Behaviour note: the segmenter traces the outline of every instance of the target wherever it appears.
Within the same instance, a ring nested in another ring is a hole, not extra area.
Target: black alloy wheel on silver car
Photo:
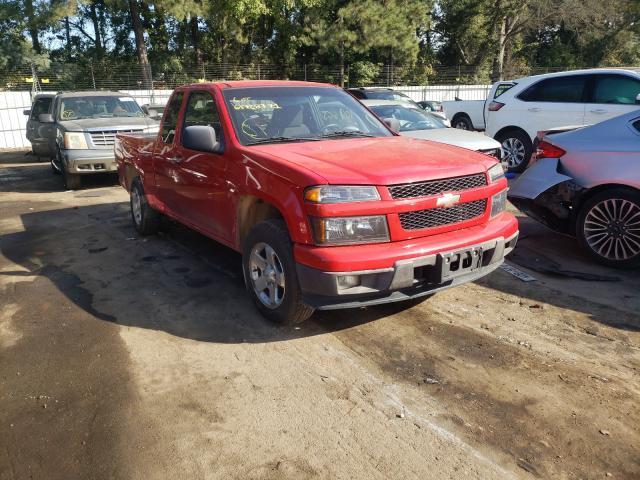
[[[149,205],[140,180],[137,177],[132,184],[130,194],[130,204],[132,220],[137,231],[142,235],[150,235],[154,234],[158,231],[160,220],[160,213]]]
[[[526,132],[519,130],[511,130],[497,136],[495,139],[501,143],[503,154],[502,162],[508,172],[522,172],[526,169],[532,154],[533,148],[531,140]]]
[[[603,264],[617,268],[629,268],[640,266],[640,192],[624,188],[614,188],[597,194],[588,200],[582,207],[578,216],[576,229],[577,237],[582,247],[594,258]]]
[[[259,311],[268,319],[276,323],[284,325],[293,325],[303,322],[313,314],[314,309],[303,303],[293,255],[293,247],[285,223],[281,220],[266,220],[252,229],[244,243],[243,254],[243,270],[246,287]]]

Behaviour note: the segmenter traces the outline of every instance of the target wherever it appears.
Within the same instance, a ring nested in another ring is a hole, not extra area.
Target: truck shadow
[[[162,331],[181,337],[201,341],[225,343],[258,343],[282,341],[348,329],[394,314],[409,306],[396,304],[368,308],[315,313],[311,320],[297,327],[277,327],[266,321],[256,310],[244,289],[239,254],[205,237],[172,222],[165,222],[159,236],[140,238],[132,227],[127,203],[123,202],[27,213],[21,216],[23,231],[0,236],[0,253],[16,265],[0,270],[0,275],[13,277],[15,283],[31,281],[34,275],[45,276],[68,298],[70,308],[80,308],[99,319],[127,326]],[[611,326],[633,330],[640,329],[640,320],[595,303],[573,301],[562,293],[550,295],[547,290],[524,284],[504,273],[497,273],[482,281],[485,285],[523,298],[529,301],[551,303],[562,308],[584,311],[596,321]]]

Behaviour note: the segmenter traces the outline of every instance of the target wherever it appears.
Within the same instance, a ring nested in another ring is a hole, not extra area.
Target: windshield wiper
[[[321,138],[313,137],[295,137],[278,136],[256,140],[247,144],[248,146],[253,145],[271,143],[298,142],[311,141],[317,141]]]
[[[338,131],[327,133],[322,135],[322,138],[327,138],[348,137],[374,137],[376,136],[362,131],[356,130],[355,131],[349,130],[345,130],[343,131]]]

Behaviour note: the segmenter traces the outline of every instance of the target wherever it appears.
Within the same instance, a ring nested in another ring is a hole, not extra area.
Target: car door
[[[191,126],[210,126],[214,128],[220,149],[214,153],[193,150],[180,145],[176,153],[181,159],[176,165],[181,181],[177,188],[178,200],[183,209],[186,220],[199,229],[207,234],[225,241],[231,240],[230,231],[224,220],[227,216],[228,203],[226,195],[227,189],[226,179],[227,159],[224,154],[225,136],[221,125],[218,106],[212,92],[207,90],[194,90],[189,92],[185,108],[181,130]]]
[[[53,97],[37,97],[33,103],[27,124],[26,138],[31,142],[34,154],[41,156],[52,156],[53,152],[49,149],[50,143],[50,138],[53,134],[54,130],[54,123],[42,123],[39,119],[39,114],[44,114],[51,113],[51,106]]]
[[[180,160],[178,139],[179,133],[178,126],[184,95],[184,91],[178,91],[173,94],[167,106],[163,119],[157,146],[154,151],[153,157],[154,173],[154,179],[158,200],[169,214],[182,218],[183,210],[178,200],[178,193],[179,185],[182,181],[180,177],[180,172],[177,167]]]
[[[630,75],[618,74],[598,74],[592,76],[590,88],[591,93],[589,101],[586,105],[585,112],[585,123],[591,125],[636,110],[640,107],[637,103],[636,98],[640,91],[640,79],[634,77]]]
[[[563,126],[583,125],[585,117],[585,102],[587,91],[586,87],[588,77],[584,75],[567,75],[544,79],[532,85],[517,96],[518,100],[519,111],[510,112],[519,118],[523,127],[533,140],[538,131]]]

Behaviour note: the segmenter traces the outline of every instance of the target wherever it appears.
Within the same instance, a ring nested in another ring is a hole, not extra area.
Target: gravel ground
[[[592,266],[571,239],[552,234],[528,219],[521,219],[520,257],[559,262],[563,269],[604,276],[595,282],[519,268],[537,279],[526,283],[501,270],[478,282],[443,292],[412,309],[398,305],[320,313],[298,328],[275,328],[257,314],[243,290],[239,255],[177,224],[166,222],[160,235],[141,239],[131,226],[126,192],[110,177],[94,178],[79,192],[65,192],[50,167],[21,152],[1,152],[0,157],[0,479],[177,478],[298,479],[313,478],[446,479],[551,478],[555,479],[640,478],[640,274]]]

